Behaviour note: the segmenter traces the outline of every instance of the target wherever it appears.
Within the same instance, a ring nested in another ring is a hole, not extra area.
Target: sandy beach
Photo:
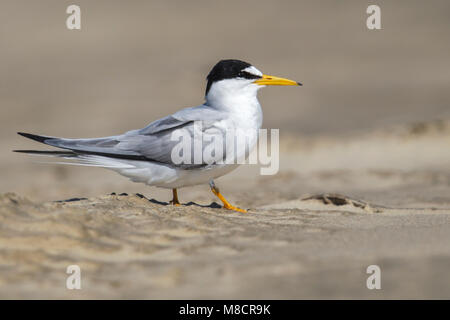
[[[2,53],[4,63],[0,65],[0,146],[3,151],[0,160],[0,299],[93,299],[341,299],[450,298],[450,93],[448,1],[433,1],[433,7],[418,1],[382,2],[383,29],[372,33],[365,28],[366,4],[351,0],[340,6],[332,1],[287,1],[277,6],[269,1],[239,1],[239,11],[223,3],[194,3],[134,2],[125,8],[119,1],[78,1],[84,15],[81,31],[70,31],[65,28],[65,4],[6,1],[0,14]],[[223,210],[207,185],[179,189],[180,207],[169,205],[171,191],[138,184],[105,169],[38,163],[43,159],[11,152],[15,149],[46,149],[15,134],[19,131],[66,137],[99,137],[125,132],[185,107],[202,104],[207,71],[221,58],[239,58],[248,61],[267,73],[303,81],[302,88],[264,88],[259,96],[264,112],[264,128],[280,129],[280,171],[275,175],[261,176],[258,165],[244,165],[215,182],[231,203],[250,210],[245,214]],[[81,268],[82,290],[66,289],[66,267],[75,264]],[[366,267],[377,264],[381,271],[381,290],[368,290]]]

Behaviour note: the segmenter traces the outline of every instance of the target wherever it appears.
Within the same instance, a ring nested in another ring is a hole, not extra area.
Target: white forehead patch
[[[253,66],[251,66],[246,68],[242,71],[244,71],[248,73],[252,74],[256,76],[262,77],[263,76],[262,72],[258,70],[258,69]]]

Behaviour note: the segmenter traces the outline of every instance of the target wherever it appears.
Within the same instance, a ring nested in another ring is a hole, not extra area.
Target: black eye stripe
[[[245,71],[241,71],[240,73],[239,71],[238,77],[244,78],[247,79],[259,79],[263,77],[261,76],[259,76]]]

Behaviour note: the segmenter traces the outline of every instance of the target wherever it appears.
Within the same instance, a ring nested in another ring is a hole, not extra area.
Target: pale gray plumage
[[[302,85],[294,81],[262,74],[259,70],[245,62],[237,60],[222,60],[212,69],[207,78],[206,102],[198,107],[186,108],[166,117],[155,121],[141,129],[129,131],[121,135],[89,139],[69,139],[36,135],[25,133],[19,133],[26,137],[49,145],[71,151],[49,151],[17,150],[20,152],[43,155],[49,155],[77,161],[84,165],[100,166],[114,170],[136,182],[141,182],[155,186],[174,189],[209,182],[235,169],[238,165],[237,159],[245,158],[257,143],[258,131],[262,124],[262,111],[257,98],[257,91],[266,85]],[[178,164],[173,161],[172,152],[180,141],[174,139],[173,135],[178,130],[182,130],[191,140],[191,162]],[[232,147],[240,152],[231,152],[226,144],[227,136],[240,130],[247,131],[246,141]],[[222,141],[222,154],[216,152],[212,155],[204,152],[212,141]],[[196,160],[194,147],[197,142],[202,145],[202,155],[200,164]],[[237,209],[224,202],[226,208]],[[228,163],[228,153],[232,161]]]
[[[204,159],[202,164],[194,163],[193,152],[191,152],[192,158],[190,163],[177,164],[173,163],[171,156],[171,152],[174,147],[180,141],[171,139],[173,131],[177,129],[182,129],[191,137],[192,141],[199,138],[194,136],[194,121],[201,124],[202,131],[201,138],[210,140],[211,136],[220,135],[225,142],[225,133],[223,129],[215,126],[216,121],[226,120],[227,113],[217,110],[206,105],[183,109],[172,115],[160,119],[153,122],[141,129],[129,131],[121,135],[112,136],[100,138],[80,139],[72,139],[52,137],[40,136],[42,142],[55,147],[71,150],[76,152],[101,154],[108,155],[115,155],[124,157],[128,156],[133,159],[151,161],[171,166],[185,169],[198,168],[207,165],[211,163],[210,159]],[[209,144],[202,140],[202,151]]]

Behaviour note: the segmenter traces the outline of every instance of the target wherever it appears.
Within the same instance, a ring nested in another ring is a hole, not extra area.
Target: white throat
[[[258,104],[257,96],[257,92],[262,86],[252,83],[253,81],[233,79],[227,79],[213,83],[206,97],[206,104],[213,108],[230,110],[238,107],[245,107],[245,105]]]
[[[261,107],[257,98],[257,93],[259,89],[264,87],[253,83],[253,80],[230,79],[226,79],[213,83],[206,97],[206,105],[215,109],[234,114],[235,117],[241,119],[243,123],[247,122],[248,126],[260,128],[262,123],[262,112]]]

